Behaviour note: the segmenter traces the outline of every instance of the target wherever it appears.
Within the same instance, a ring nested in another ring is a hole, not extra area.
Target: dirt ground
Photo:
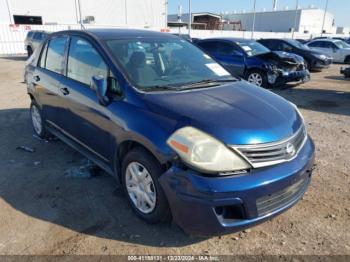
[[[308,131],[314,140],[317,148],[316,167],[311,184],[306,194],[298,204],[278,217],[244,232],[217,237],[205,238],[191,237],[184,234],[177,226],[169,224],[149,225],[138,219],[130,210],[119,186],[111,177],[105,175],[88,178],[70,176],[66,171],[80,166],[84,158],[72,149],[59,141],[42,141],[34,137],[30,123],[28,107],[30,102],[23,79],[24,59],[2,58],[0,64],[0,255],[21,254],[43,255],[58,254],[92,254],[96,255],[119,254],[130,255],[153,254],[230,255],[235,254],[266,255],[270,254],[277,255],[307,254],[328,255],[339,254],[350,255],[350,81],[342,78],[339,73],[340,65],[335,65],[321,73],[313,73],[311,82],[297,86],[292,86],[275,92],[292,101],[300,107],[308,127]],[[34,148],[35,152],[31,153],[16,148],[23,145]]]

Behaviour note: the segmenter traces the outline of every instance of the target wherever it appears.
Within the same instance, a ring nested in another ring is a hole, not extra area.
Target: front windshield
[[[301,49],[309,49],[308,46],[305,45],[296,40],[292,39],[286,39],[287,42],[294,47]]]
[[[350,45],[343,41],[339,40],[340,41],[335,41],[334,44],[339,48],[350,48]]]
[[[232,78],[228,72],[211,58],[198,48],[185,40],[177,38],[145,38],[119,39],[107,40],[107,45],[111,52],[135,87],[147,91],[154,91],[161,90],[165,88],[177,87],[204,81],[217,80],[222,80]]]
[[[240,46],[248,56],[254,56],[271,52],[270,50],[261,44],[255,41],[237,41],[236,44]]]

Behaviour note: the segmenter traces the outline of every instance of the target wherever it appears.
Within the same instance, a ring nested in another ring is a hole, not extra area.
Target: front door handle
[[[68,95],[70,93],[68,88],[66,87],[63,87],[59,88],[59,89],[63,95]]]
[[[34,80],[38,82],[39,80],[40,82],[40,78],[39,75],[35,75],[34,78]]]

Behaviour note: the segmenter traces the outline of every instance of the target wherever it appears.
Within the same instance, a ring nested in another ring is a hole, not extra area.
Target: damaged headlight
[[[263,67],[268,70],[273,71],[277,71],[277,69],[278,69],[276,65],[272,64],[263,64]]]
[[[205,172],[216,173],[250,169],[250,165],[236,153],[228,148],[221,142],[209,135],[193,127],[185,127],[179,129],[174,133],[170,137],[167,141],[167,143],[181,158],[187,164],[201,171]]]
[[[314,54],[315,57],[321,60],[326,60],[327,58],[327,56],[323,54]]]

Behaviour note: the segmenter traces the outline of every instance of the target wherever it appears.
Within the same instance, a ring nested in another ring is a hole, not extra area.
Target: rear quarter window
[[[57,73],[62,74],[63,68],[63,63],[64,55],[67,39],[67,37],[58,37],[50,40],[49,43],[46,58],[46,64],[45,68],[49,70]]]

